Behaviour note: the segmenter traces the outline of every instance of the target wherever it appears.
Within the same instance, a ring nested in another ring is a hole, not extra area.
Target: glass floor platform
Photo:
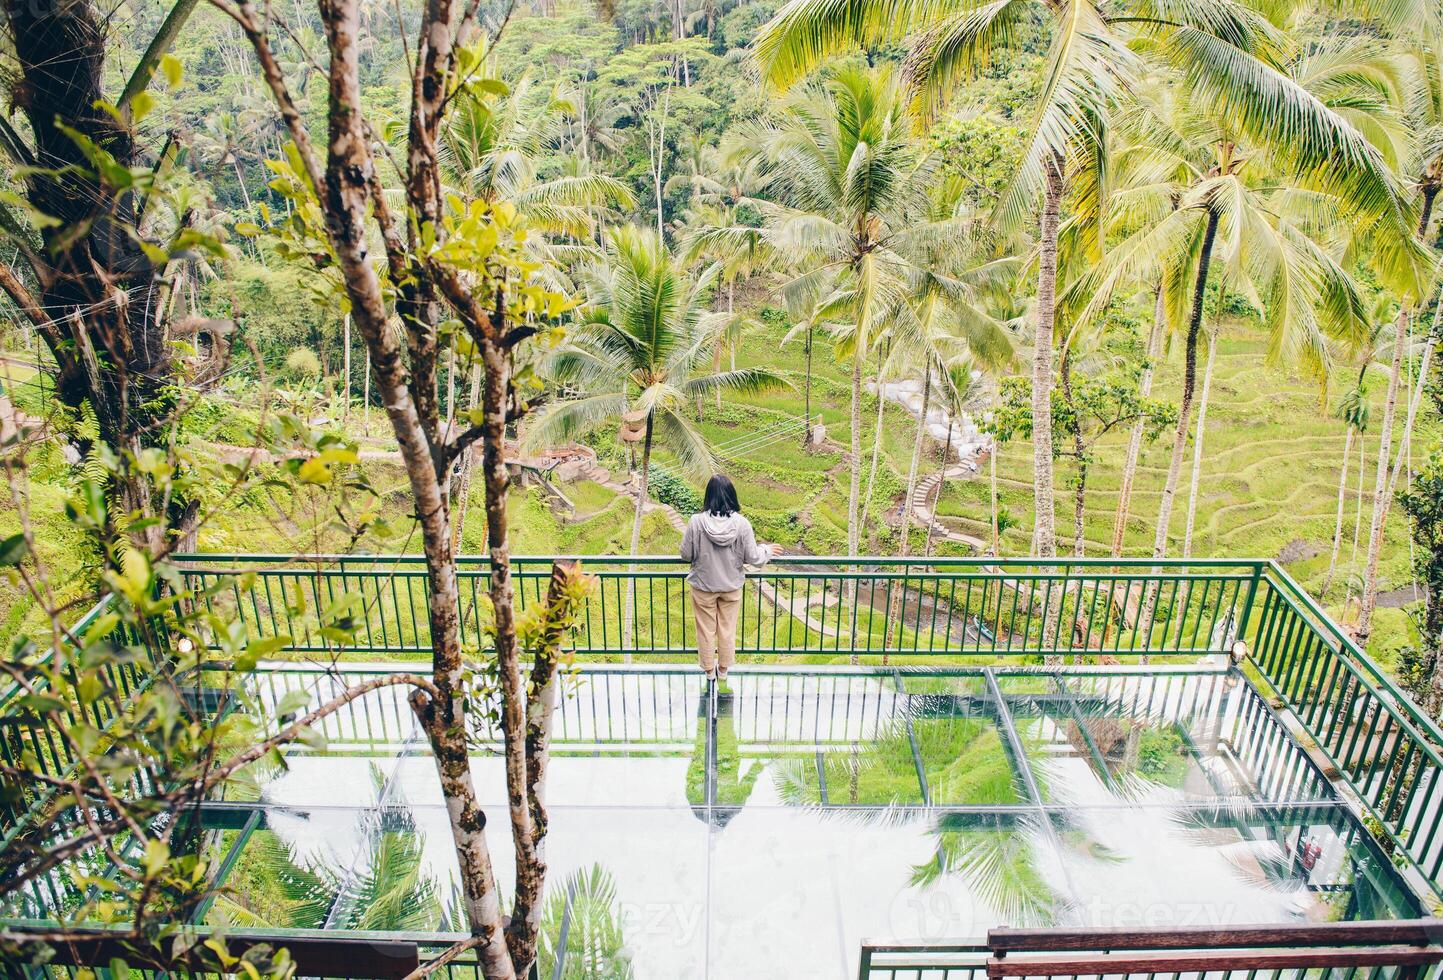
[[[597,976],[718,977],[854,977],[862,940],[967,940],[996,925],[1187,926],[1414,917],[1419,901],[1243,676],[1229,667],[936,670],[737,668],[723,689],[692,668],[597,666],[579,671],[558,706],[548,788],[550,873],[543,977],[559,955],[608,964]],[[446,931],[460,929],[455,862],[435,768],[398,689],[381,689],[326,722],[324,750],[295,747],[248,792],[205,805],[206,846],[223,856],[224,891],[204,913],[208,922],[250,927]],[[504,894],[511,893],[512,858],[499,747],[482,733],[472,765]],[[303,687],[319,700],[360,676],[289,668],[259,674],[262,699]]]

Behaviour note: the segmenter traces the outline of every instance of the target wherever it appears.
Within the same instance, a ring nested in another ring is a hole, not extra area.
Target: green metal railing
[[[1248,628],[1253,666],[1263,689],[1287,707],[1365,809],[1382,841],[1393,848],[1393,858],[1413,865],[1443,898],[1443,735],[1438,725],[1421,711],[1286,574],[1272,567]]]
[[[1413,865],[1443,895],[1443,731],[1408,699],[1274,562],[1220,559],[1178,560],[912,558],[788,557],[748,576],[739,630],[739,651],[744,657],[904,663],[1040,663],[1053,656],[1076,662],[1186,661],[1230,651],[1237,639],[1246,641],[1254,681],[1287,706],[1359,799],[1397,859]],[[294,653],[378,657],[429,651],[424,564],[417,556],[192,555],[182,559],[187,587],[209,591],[213,610],[237,614],[254,638],[290,636]],[[574,646],[577,657],[610,660],[622,657],[681,662],[693,657],[694,630],[685,564],[675,557],[577,557],[597,582],[583,610]],[[484,643],[488,565],[485,559],[461,560],[462,631],[471,643]],[[542,599],[552,557],[517,557],[513,564],[517,600],[522,609]],[[321,627],[342,608],[354,628],[354,642],[338,644]]]
[[[1224,640],[1247,615],[1267,567],[1264,563],[1232,560],[1177,562],[1077,560],[1034,560],[845,558],[805,556],[780,559],[747,577],[737,639],[740,652],[765,656],[928,658],[1021,658],[1084,653],[1091,656],[1193,658],[1227,649]],[[208,601],[214,610],[235,612],[255,639],[289,635],[296,653],[337,652],[343,647],[321,632],[328,613],[350,617],[356,632],[351,651],[379,655],[430,651],[424,562],[417,556],[353,556],[182,555],[185,584],[195,591],[221,589]],[[574,651],[588,657],[690,658],[695,640],[686,564],[676,557],[576,557],[597,582],[583,610]],[[480,644],[489,621],[485,600],[490,577],[486,559],[462,559],[460,568],[461,620],[466,640]],[[522,609],[543,598],[552,557],[513,558],[514,589]]]

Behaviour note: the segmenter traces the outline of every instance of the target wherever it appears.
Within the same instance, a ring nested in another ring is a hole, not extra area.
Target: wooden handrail
[[[1156,929],[1107,928],[1077,929],[1034,929],[996,928],[989,931],[986,943],[995,955],[1004,956],[1010,952],[1051,952],[1062,951],[1314,947],[1318,946],[1339,947],[1408,944],[1422,947],[1443,940],[1443,919],[1348,922],[1308,925],[1279,925]]]
[[[1057,958],[1035,957],[991,957],[986,964],[988,978],[1021,977],[1075,977],[1144,974],[1166,974],[1272,970],[1377,967],[1415,967],[1435,964],[1443,960],[1443,947],[1406,945],[1357,948],[1312,948],[1297,950],[1249,950],[1159,951],[1149,955],[1070,954]]]

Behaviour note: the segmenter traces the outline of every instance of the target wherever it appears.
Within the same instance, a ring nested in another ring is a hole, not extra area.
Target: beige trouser
[[[709,592],[692,588],[699,660],[703,670],[710,672],[719,666],[721,670],[729,670],[735,661],[737,627],[742,595],[742,589],[723,592]]]

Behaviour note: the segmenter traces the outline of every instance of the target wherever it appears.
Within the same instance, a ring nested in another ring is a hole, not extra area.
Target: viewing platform
[[[548,777],[548,900],[538,977],[949,977],[1277,973],[1281,976],[1412,977],[1437,968],[1434,910],[1443,894],[1443,735],[1273,562],[783,558],[747,580],[738,665],[724,684],[697,670],[684,564],[669,558],[580,557],[596,581],[570,649],[575,663],[558,704]],[[462,935],[455,858],[434,762],[399,687],[360,696],[319,725],[324,739],[288,747],[281,761],[260,765],[255,788],[204,802],[190,841],[215,858],[217,895],[193,919],[238,940],[287,945],[307,976],[400,977]],[[352,683],[429,657],[423,564],[414,557],[193,555],[182,560],[184,585],[255,638],[290,636],[286,651],[246,674],[216,674],[190,693],[196,710],[214,712],[318,704]],[[482,713],[472,712],[472,769],[503,894],[510,895],[512,863],[499,735]],[[469,644],[484,643],[488,563],[466,559],[461,570],[463,632]],[[76,902],[60,873],[4,915],[33,924]],[[519,605],[539,601],[552,558],[514,559]],[[477,977],[465,956],[433,975]],[[29,733],[4,731],[7,753]],[[354,642],[335,641],[339,618]]]

